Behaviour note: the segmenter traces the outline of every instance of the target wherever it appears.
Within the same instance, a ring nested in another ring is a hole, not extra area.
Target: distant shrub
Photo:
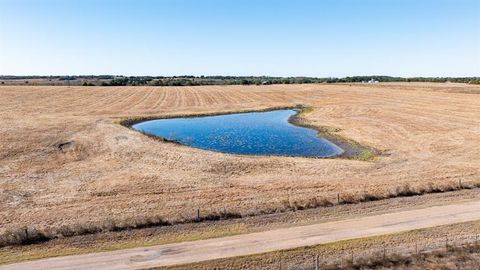
[[[470,84],[480,84],[480,79],[477,79],[469,81]]]
[[[340,198],[340,204],[352,204],[360,202],[361,200],[358,196],[357,198],[354,194],[350,194],[348,193],[346,194],[342,194]]]
[[[413,196],[422,194],[412,188],[407,182],[405,185],[401,187],[397,187],[395,196],[402,196],[406,197],[407,196]]]

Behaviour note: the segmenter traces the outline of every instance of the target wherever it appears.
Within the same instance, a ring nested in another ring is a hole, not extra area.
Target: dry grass
[[[364,257],[357,258],[353,257],[353,259],[346,256],[342,262],[335,264],[319,263],[314,255],[309,254],[303,258],[304,261],[289,262],[290,257],[284,258],[285,254],[278,254],[274,257],[262,262],[264,264],[252,264],[246,263],[241,266],[233,266],[239,263],[232,262],[220,264],[210,263],[201,263],[198,265],[190,265],[165,268],[154,268],[158,269],[224,269],[288,269],[293,270],[297,269],[308,270],[315,270],[319,269],[326,270],[345,270],[378,269],[395,269],[399,270],[414,269],[441,269],[445,270],[474,269],[478,269],[478,262],[480,258],[480,245],[473,243],[468,243],[455,246],[448,246],[448,249],[441,249],[415,254],[389,253],[385,256],[380,252]],[[295,259],[302,260],[302,258],[296,258]],[[314,266],[318,263],[318,268]]]
[[[166,220],[162,217],[157,215],[151,214],[147,216],[138,216],[134,218],[118,219],[107,219],[100,222],[83,224],[79,223],[71,225],[66,225],[59,227],[49,227],[38,229],[33,226],[29,226],[12,229],[8,229],[0,234],[0,248],[13,245],[27,245],[50,241],[55,239],[76,236],[80,236],[92,234],[149,228],[210,221],[238,219],[244,217],[260,216],[275,213],[283,213],[287,211],[297,211],[348,204],[355,204],[372,201],[387,200],[393,198],[417,196],[434,193],[441,193],[476,188],[480,187],[480,182],[473,185],[458,185],[436,186],[430,183],[429,185],[419,188],[415,188],[407,184],[401,187],[397,187],[394,191],[387,194],[371,194],[367,193],[359,194],[337,194],[337,200],[333,201],[326,198],[313,197],[307,200],[297,200],[293,201],[289,199],[282,201],[283,207],[272,209],[262,209],[255,211],[248,212],[244,215],[234,212],[230,212],[225,209],[218,211],[204,213],[200,213],[200,209],[197,209],[197,217]]]
[[[243,215],[283,208],[285,199],[297,205],[327,205],[336,201],[337,192],[342,192],[344,202],[374,199],[369,195],[361,199],[362,194],[385,195],[396,192],[396,188],[408,185],[418,190],[430,183],[435,187],[454,185],[460,180],[466,185],[472,185],[480,179],[479,143],[480,131],[480,102],[478,86],[450,84],[387,84],[374,86],[322,85],[224,86],[192,87],[42,87],[0,86],[0,233],[26,227],[41,231],[51,228],[73,228],[79,224],[102,224],[107,220],[118,222],[159,216],[165,221],[193,219],[199,207],[203,213],[214,213],[222,210]],[[382,151],[382,155],[370,161],[227,155],[156,141],[117,124],[122,118],[218,113],[294,106],[304,103],[314,109],[303,116],[308,125],[332,128],[333,133]]]
[[[70,226],[65,225],[58,228],[56,227],[38,229],[32,226],[23,227],[14,229],[8,229],[0,235],[0,248],[15,245],[24,245],[35,244],[50,241],[56,239],[75,236],[79,236],[109,232],[125,231],[137,229],[141,229],[155,227],[169,226],[181,224],[223,220],[241,218],[241,214],[222,211],[197,216],[196,218],[180,220],[166,220],[159,216],[152,215],[148,216],[123,219],[108,219],[101,222],[82,224],[78,223]]]
[[[402,211],[474,200],[479,197],[480,189],[471,189],[445,193],[432,193],[421,196],[401,197],[355,204],[342,204],[329,207],[307,209],[300,211],[289,211],[265,215],[251,216],[235,219],[225,219],[213,221],[178,224],[174,226],[156,226],[131,230],[103,231],[95,234],[77,235],[69,237],[56,238],[48,241],[27,245],[16,245],[0,248],[0,263],[16,262],[23,260],[36,259],[55,256],[63,256],[121,249],[143,246],[151,246],[185,241],[189,241],[271,230],[291,226],[299,226],[350,218],[362,217],[366,215],[376,215],[388,213],[395,211]],[[478,229],[475,224],[464,231],[470,233]],[[409,241],[414,241],[413,236]],[[422,235],[420,240],[425,237]]]
[[[319,264],[319,269],[339,270],[344,269],[352,270],[357,269],[477,269],[480,256],[480,245],[475,240],[475,235],[480,231],[480,221],[470,222],[417,230],[395,234],[349,240],[314,246],[304,247],[254,255],[220,259],[191,264],[154,268],[175,270],[186,269],[262,269],[266,270],[275,269],[315,269],[315,264]],[[445,236],[448,236],[451,242],[446,247],[445,242]]]
[[[395,253],[384,256],[381,254],[376,254],[372,256],[359,258],[357,260],[347,259],[343,265],[337,265],[323,266],[322,269],[329,270],[349,270],[372,269],[445,269],[476,269],[478,266],[478,261],[480,258],[480,246],[476,243],[467,243],[456,246],[450,246],[446,249],[440,249],[428,252],[423,252],[419,254],[410,254],[408,255]]]

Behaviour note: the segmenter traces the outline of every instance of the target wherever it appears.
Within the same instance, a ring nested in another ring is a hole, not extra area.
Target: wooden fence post
[[[337,193],[337,203],[340,204],[340,195],[341,194]]]
[[[283,254],[280,250],[280,260],[279,269],[282,270],[283,270]]]
[[[197,220],[200,221],[200,210],[198,207],[197,212]]]

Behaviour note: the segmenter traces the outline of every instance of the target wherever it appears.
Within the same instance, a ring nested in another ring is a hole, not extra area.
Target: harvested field
[[[361,193],[385,194],[408,184],[412,189],[430,186],[447,186],[480,182],[480,86],[458,84],[402,84],[369,85],[294,85],[175,87],[86,87],[0,86],[0,232],[25,226],[34,226],[39,228],[81,224],[102,224],[109,220],[125,220],[131,218],[158,216],[168,219],[188,219],[195,217],[198,208],[204,214],[225,209],[234,212],[249,213],[285,207],[285,202],[305,202],[313,198],[335,200],[339,191],[344,197]],[[200,114],[264,109],[272,107],[292,106],[302,104],[313,107],[313,111],[302,116],[309,125],[332,127],[338,135],[382,151],[382,155],[370,161],[339,159],[321,159],[225,155],[158,141],[117,124],[124,117],[141,117]]]

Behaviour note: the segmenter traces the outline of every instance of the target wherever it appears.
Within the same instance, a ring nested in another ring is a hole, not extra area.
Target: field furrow
[[[224,86],[187,87],[90,87],[0,86],[0,116],[3,122],[0,128],[0,219],[0,232],[25,226],[46,227],[76,226],[87,223],[101,224],[112,218],[120,220],[156,216],[174,220],[189,217],[199,208],[206,214],[223,209],[244,214],[285,209],[287,203],[305,204],[313,200],[335,201],[338,193],[353,197],[367,193],[379,196],[406,187],[416,188],[458,186],[459,181],[470,186],[480,181],[480,108],[479,87],[464,85],[414,83],[416,84],[346,85],[313,84],[309,85]],[[278,106],[293,106],[297,104],[309,105],[313,109],[302,117],[310,125],[331,127],[335,134],[375,148],[383,153],[370,161],[340,159],[317,159],[282,157],[228,155],[157,141],[117,124],[121,117],[175,115],[263,109]]]

